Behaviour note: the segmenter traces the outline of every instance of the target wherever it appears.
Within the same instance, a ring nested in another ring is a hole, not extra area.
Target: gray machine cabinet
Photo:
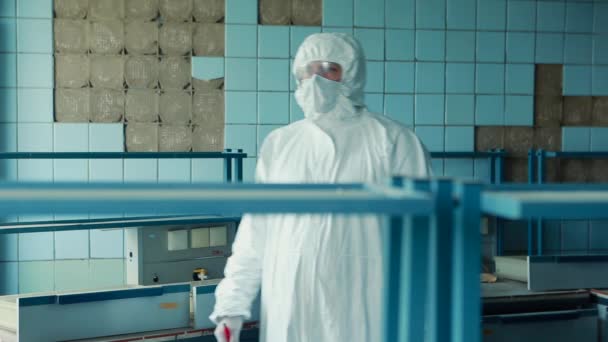
[[[547,312],[539,312],[515,314],[484,316],[483,321],[483,342],[505,342],[509,341],[528,342],[548,341],[557,342],[594,342],[598,341],[598,314],[597,309],[580,309],[576,310],[570,310]]]
[[[544,291],[598,288],[608,288],[608,275],[605,271],[608,267],[608,255],[574,255],[548,256],[511,256],[495,257],[497,277],[505,279],[510,279],[525,282],[529,290],[538,291]]]
[[[204,268],[207,272],[208,279],[217,279],[223,277],[223,269],[231,250],[231,245],[236,233],[238,218],[210,217],[203,222],[191,225],[183,225],[175,226],[167,225],[126,230],[126,261],[127,281],[128,285],[149,285],[166,284],[193,280],[193,271],[198,268]],[[210,235],[205,237],[205,232]]]
[[[577,290],[542,292],[531,291],[527,289],[527,283],[507,280],[499,280],[499,282],[491,284],[486,283],[482,284],[483,306],[483,342],[517,341],[522,342],[544,341],[561,342],[571,341],[582,342],[598,342],[598,311],[597,306],[590,293],[584,290]]]
[[[598,341],[604,342],[608,342],[608,292],[605,290],[592,290],[591,292],[597,302],[598,314],[599,321],[598,322],[598,331],[599,337]]]

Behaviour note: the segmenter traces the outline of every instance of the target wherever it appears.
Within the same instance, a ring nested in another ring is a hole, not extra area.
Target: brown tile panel
[[[563,109],[563,104],[564,98],[560,95],[537,95],[535,98],[535,104],[534,113],[535,119],[534,121],[536,126],[545,127],[560,127],[562,123]]]
[[[569,96],[564,98],[563,121],[563,126],[590,126],[591,124],[592,112],[593,104],[591,96]]]
[[[590,171],[590,181],[596,183],[608,183],[608,159],[595,159],[591,160]]]
[[[485,126],[481,127],[475,127],[475,145],[476,151],[486,151],[491,149],[500,148],[504,148],[504,132],[505,128],[501,126]]]
[[[608,126],[608,96],[602,96],[600,97],[593,97],[592,104],[592,126]]]
[[[535,95],[548,95],[561,96],[563,92],[562,93],[563,65],[551,64],[536,64],[535,87]]]
[[[528,182],[528,171],[527,158],[507,158],[505,161],[505,179],[507,182],[524,183]]]
[[[534,148],[538,149],[542,149],[552,151],[561,151],[561,127],[536,127],[534,130]]]
[[[590,168],[592,161],[587,159],[560,159],[560,181],[566,183],[587,183],[590,179]]]
[[[291,8],[292,4],[292,0],[259,0],[259,20],[261,25],[289,25],[292,20],[291,15],[292,17]]]
[[[504,134],[505,150],[510,154],[514,156],[521,157],[526,157],[530,148],[534,145],[534,131],[533,127],[505,127]]]

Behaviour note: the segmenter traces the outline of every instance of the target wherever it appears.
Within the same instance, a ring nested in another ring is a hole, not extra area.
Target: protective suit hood
[[[296,93],[296,98],[306,117],[315,119],[321,117],[333,117],[342,118],[358,114],[361,108],[365,108],[363,91],[366,81],[365,58],[363,50],[358,41],[350,35],[341,33],[319,33],[307,37],[298,50],[293,65],[293,74],[297,75],[297,69],[305,66],[309,63],[315,61],[326,61],[340,64],[342,68],[342,77],[337,94],[336,106],[330,111],[322,114],[314,111],[310,103],[304,102],[310,100],[301,95],[302,82],[297,81],[298,89]]]

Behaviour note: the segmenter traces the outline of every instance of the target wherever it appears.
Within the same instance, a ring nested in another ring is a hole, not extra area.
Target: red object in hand
[[[231,338],[231,334],[230,329],[226,326],[228,325],[224,324],[224,332],[226,339],[227,342],[230,342]]]

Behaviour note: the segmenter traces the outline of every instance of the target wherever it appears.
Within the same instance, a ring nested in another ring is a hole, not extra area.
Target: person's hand
[[[243,325],[243,318],[239,316],[237,317],[225,317],[219,320],[219,322],[215,329],[214,334],[218,342],[239,342],[240,333]],[[229,331],[230,339],[227,338],[226,331]]]

